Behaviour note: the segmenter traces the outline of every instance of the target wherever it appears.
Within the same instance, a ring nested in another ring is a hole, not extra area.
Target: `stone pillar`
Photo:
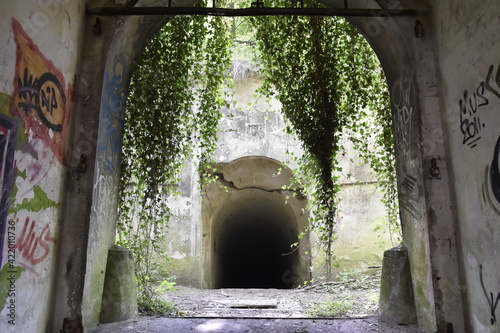
[[[405,246],[401,245],[384,252],[380,290],[379,307],[380,318],[384,321],[391,321],[400,324],[415,324],[417,320],[411,276],[408,256],[408,252]]]
[[[136,316],[138,312],[137,301],[137,292],[134,268],[134,264],[131,252],[122,247],[113,244],[108,253],[107,265],[105,277],[100,318],[100,323],[109,323],[128,319]]]

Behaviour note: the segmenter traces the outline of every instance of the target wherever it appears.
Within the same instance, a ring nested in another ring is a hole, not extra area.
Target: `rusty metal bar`
[[[260,8],[245,8],[241,9],[223,8],[191,7],[103,7],[99,8],[90,8],[86,9],[87,14],[104,16],[125,15],[199,15],[222,16],[332,16],[355,17],[382,17],[405,16],[412,16],[417,14],[415,10],[366,9],[346,8]]]

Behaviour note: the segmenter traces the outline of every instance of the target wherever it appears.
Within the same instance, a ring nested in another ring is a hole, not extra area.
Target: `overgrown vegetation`
[[[366,312],[370,313],[378,307],[380,279],[380,270],[376,270],[372,275],[359,270],[354,270],[350,271],[342,271],[336,277],[337,282],[325,283],[309,287],[318,292],[329,292],[335,299],[319,301],[303,305],[308,315],[315,317],[332,317],[355,316]]]
[[[221,115],[219,110],[226,105],[223,89],[229,63],[228,32],[226,24],[219,18],[189,17],[176,17],[169,22],[147,45],[139,61],[131,81],[125,117],[125,131],[123,143],[122,181],[120,190],[119,231],[118,244],[130,249],[134,255],[136,276],[139,287],[139,299],[152,299],[157,285],[169,277],[164,267],[168,260],[159,250],[171,215],[164,198],[176,193],[180,170],[185,159],[196,153],[201,160],[208,160],[215,145],[218,121]],[[199,150],[193,150],[198,143]]]
[[[333,300],[329,301],[318,302],[307,311],[308,315],[314,317],[342,317],[347,315],[353,305],[353,300]]]
[[[225,95],[231,58],[230,51],[234,43],[251,47],[256,57],[254,65],[259,67],[264,79],[263,95],[277,98],[283,106],[281,111],[289,124],[287,132],[299,138],[306,153],[300,159],[301,169],[298,173],[315,208],[310,225],[317,234],[326,253],[327,279],[330,279],[333,255],[331,246],[335,238],[339,170],[336,160],[342,149],[340,141],[343,134],[355,145],[364,160],[373,168],[382,187],[391,225],[397,222],[397,213],[391,114],[384,75],[371,48],[359,33],[342,18],[324,17],[258,17],[242,20],[236,26],[234,20],[222,17],[193,17],[175,17],[150,41],[138,63],[131,82],[126,115],[123,154],[119,231],[119,243],[133,251],[141,297],[153,299],[154,287],[170,276],[162,267],[166,260],[159,250],[170,215],[164,198],[176,193],[179,174],[183,161],[194,156],[199,160],[208,164],[217,140],[217,126],[221,115],[220,110],[227,106]],[[302,3],[307,7],[320,6],[316,1],[274,0],[272,6],[298,7]],[[243,30],[245,38],[241,39],[234,34]],[[249,7],[251,3],[242,1],[239,7]]]
[[[342,149],[340,142],[343,134],[360,152],[363,159],[372,166],[384,187],[384,202],[388,208],[389,217],[393,223],[397,220],[395,203],[396,196],[393,145],[391,130],[391,115],[385,79],[377,59],[367,42],[345,19],[336,17],[302,17],[290,16],[257,18],[252,19],[257,31],[256,38],[262,55],[264,78],[264,93],[270,97],[275,96],[282,104],[281,111],[289,122],[288,133],[298,137],[306,153],[301,158],[301,169],[298,173],[302,178],[301,183],[308,184],[308,195],[314,206],[311,228],[315,230],[326,252],[326,278],[330,281],[333,255],[332,246],[335,239],[335,227],[338,216],[338,198],[340,169],[336,161]],[[322,6],[315,1],[276,0],[276,6],[297,7],[301,5],[308,7]],[[368,117],[367,112],[375,112],[374,117]],[[374,137],[376,142],[369,142],[369,137]]]

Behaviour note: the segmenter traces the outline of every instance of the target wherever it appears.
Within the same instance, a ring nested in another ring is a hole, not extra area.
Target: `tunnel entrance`
[[[291,244],[296,240],[296,230],[286,227],[292,224],[285,215],[262,203],[252,203],[220,222],[219,230],[214,233],[214,250],[213,257],[217,279],[213,284],[218,288],[273,288],[284,289],[293,287],[295,280],[291,275],[293,268],[297,263],[297,252],[291,252]]]
[[[203,244],[204,254],[202,288],[270,288],[283,289],[292,288],[310,279],[309,237],[306,233],[298,242],[298,235],[306,231],[308,221],[307,198],[285,189],[291,187],[291,181],[294,177],[292,171],[277,160],[260,156],[247,156],[228,163],[220,163],[213,166],[218,180],[207,184],[203,187],[202,214]]]

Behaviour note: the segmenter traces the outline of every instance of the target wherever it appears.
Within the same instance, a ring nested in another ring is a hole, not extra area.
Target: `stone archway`
[[[396,142],[398,182],[401,190],[404,181],[412,185],[403,189],[401,217],[405,242],[408,246],[419,325],[428,331],[445,330],[451,324],[456,330],[467,326],[466,293],[459,287],[465,284],[460,249],[460,235],[454,222],[448,172],[448,156],[443,137],[432,136],[432,130],[444,128],[440,114],[441,104],[434,91],[438,80],[434,54],[426,40],[415,34],[418,25],[431,26],[429,14],[418,18],[412,17],[385,18],[375,17],[356,18],[349,21],[363,32],[377,54],[385,70],[391,95]],[[67,236],[60,243],[58,264],[57,283],[60,287],[54,301],[53,319],[58,323],[62,317],[74,320],[81,316],[83,324],[90,327],[97,323],[101,300],[94,296],[102,293],[107,252],[113,241],[119,173],[118,163],[120,158],[121,138],[120,120],[125,110],[124,100],[135,59],[153,33],[167,21],[168,17],[102,17],[103,34],[94,34],[92,28],[96,21],[96,16],[88,16],[84,29],[82,53],[79,65],[79,79],[75,84],[76,97],[71,137],[67,148],[77,148],[80,143],[97,138],[94,151],[82,154],[80,164],[85,165],[85,172],[71,170],[68,175],[63,233]],[[383,0],[362,2],[377,8],[403,9],[408,2]],[[427,175],[433,164],[439,170],[440,183]],[[177,5],[190,6],[195,1],[182,1]],[[432,149],[422,149],[422,137]],[[95,6],[106,1],[94,1]]]
[[[229,163],[222,163],[215,165],[217,182],[212,182],[203,188],[202,219],[203,246],[204,250],[203,279],[202,286],[208,288],[234,287],[269,288],[290,288],[310,279],[309,237],[307,233],[299,242],[298,237],[299,233],[305,232],[308,222],[307,199],[300,194],[293,195],[294,190],[282,190],[289,186],[293,177],[291,170],[276,160],[259,156],[250,156],[237,159]],[[294,250],[293,243],[300,243],[299,249]]]

